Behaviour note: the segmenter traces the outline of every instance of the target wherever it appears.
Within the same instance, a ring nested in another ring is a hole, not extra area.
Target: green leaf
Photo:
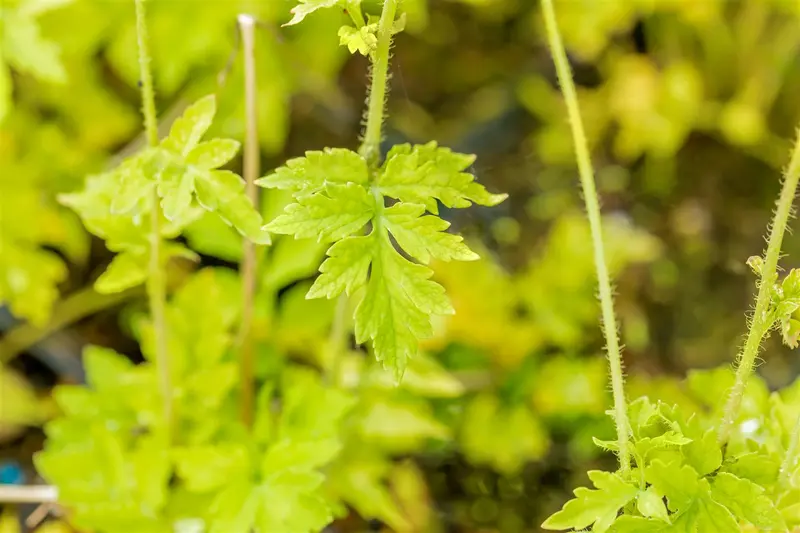
[[[0,426],[6,435],[16,435],[16,427],[39,425],[45,421],[49,413],[40,400],[32,384],[24,377],[6,366],[0,368],[0,404],[2,408],[0,412]]]
[[[434,398],[455,398],[461,396],[465,391],[465,387],[462,382],[443,367],[432,357],[421,352],[417,357],[409,362],[402,384],[403,388],[419,396]],[[388,389],[394,389],[396,384],[393,376],[379,365],[373,365],[366,379],[370,385]]]
[[[251,533],[258,511],[263,499],[262,493],[245,478],[241,480],[235,480],[229,483],[222,489],[214,500],[212,517],[210,521],[209,533]]]
[[[395,378],[399,381],[404,373],[407,359],[417,354],[419,339],[432,336],[431,314],[450,314],[454,312],[441,285],[429,280],[433,272],[426,267],[412,263],[401,256],[393,247],[386,236],[378,236],[378,249],[373,252],[372,271],[364,297],[356,309],[355,322],[355,331],[357,342],[362,343],[369,339],[373,340],[373,348],[377,359],[394,372]]]
[[[708,495],[708,481],[702,480],[703,489],[694,506],[691,510],[687,512],[685,520],[689,522],[693,521],[694,527],[693,531],[708,533],[727,533],[736,532],[740,530],[739,524],[733,515],[726,507],[715,501]]]
[[[311,441],[325,437],[332,437],[338,435],[340,421],[352,407],[354,400],[351,396],[341,390],[324,386],[319,375],[307,370],[292,369],[284,373],[283,411],[278,428],[278,435],[280,439],[288,438],[296,441],[305,440]]]
[[[786,526],[779,512],[771,500],[765,493],[765,489],[746,479],[740,478],[732,474],[722,472],[715,477],[711,484],[711,495],[714,500],[728,508],[738,517],[747,521],[762,530],[785,530]]]
[[[176,448],[173,453],[177,476],[185,482],[188,490],[194,492],[207,492],[226,486],[231,480],[246,473],[248,468],[247,451],[241,444],[222,444],[215,446],[211,445]]]
[[[348,295],[366,283],[366,290],[355,311],[355,333],[359,344],[371,339],[374,355],[399,379],[403,374],[407,360],[419,351],[419,340],[432,334],[431,315],[454,313],[442,287],[430,279],[432,271],[403,257],[394,246],[392,235],[401,249],[417,260],[428,263],[432,258],[470,260],[478,257],[464,245],[462,237],[444,232],[450,224],[435,217],[424,216],[425,206],[400,204],[387,208],[382,192],[370,179],[370,173],[363,158],[350,150],[327,149],[322,152],[307,152],[305,157],[291,160],[272,174],[257,181],[260,186],[290,190],[297,200],[266,227],[270,231],[295,235],[299,238],[315,237],[319,240],[339,241],[328,250],[328,257],[320,269],[321,274],[308,293],[307,298],[326,297],[331,298],[347,291]],[[492,203],[502,200],[501,196],[491,198],[472,176],[459,172],[474,159],[429,145],[419,147],[395,148],[391,157],[409,157],[425,166],[421,172],[414,166],[404,175],[412,184],[407,189],[435,207],[437,193],[451,208],[471,205],[467,199]],[[373,231],[366,237],[352,237],[352,233],[362,229],[370,221]],[[397,184],[387,177],[384,184],[390,186]],[[433,191],[429,196],[422,194],[429,189]]]
[[[668,512],[661,495],[651,486],[637,495],[637,510],[644,516],[650,518],[654,518],[662,521],[668,523],[670,522]]]
[[[366,518],[376,518],[384,522],[391,528],[401,531],[407,531],[410,527],[395,496],[385,485],[384,480],[391,466],[391,462],[381,457],[375,457],[365,453],[359,453],[342,461],[338,461],[328,473],[328,482],[332,484],[336,493],[349,505],[355,508],[360,515]]]
[[[439,148],[434,141],[424,145],[417,146],[403,145],[395,146],[389,153],[377,181],[381,193],[405,202],[423,204],[430,213],[438,214],[437,200],[449,208],[461,208],[468,207],[473,203],[492,206],[500,203],[508,196],[504,194],[496,195],[489,194],[483,186],[474,181],[474,176],[463,171],[474,162],[475,156],[455,153],[446,148]]]
[[[688,436],[692,437],[692,442],[681,447],[681,451],[687,462],[690,465],[702,476],[709,474],[717,470],[722,465],[722,452],[717,441],[716,431],[712,429],[703,432],[699,427],[699,422],[696,416],[689,423],[689,428],[686,428]]]
[[[272,479],[261,487],[262,506],[256,518],[257,531],[294,532],[307,532],[320,531],[334,519],[331,506],[318,489],[324,480],[324,476],[293,472],[283,474],[277,478]]]
[[[781,320],[781,333],[784,343],[791,348],[797,348],[800,337],[800,321],[793,318],[785,318]]]
[[[279,471],[288,469],[311,470],[323,466],[332,460],[339,452],[342,446],[338,437],[330,437],[304,441],[288,438],[278,441],[269,448],[263,458],[261,468],[264,475],[272,475]]]
[[[309,238],[316,237],[319,242],[339,240],[361,229],[372,218],[374,211],[374,200],[364,187],[354,183],[336,184],[331,183],[321,193],[298,197],[297,202],[287,205],[283,214],[268,224],[266,228],[269,232],[293,235],[297,238]]]
[[[161,142],[160,147],[185,157],[196,147],[202,137],[210,127],[216,111],[216,101],[214,95],[209,95],[200,99],[188,107],[181,116],[172,125],[168,137]]]
[[[195,185],[198,202],[206,209],[218,213],[220,217],[235,228],[243,235],[258,244],[270,244],[269,233],[262,229],[262,219],[244,192],[244,183],[238,175],[228,171],[213,170],[197,174],[195,178]]]
[[[410,255],[425,264],[429,263],[432,257],[444,261],[456,260],[465,261],[478,260],[479,256],[469,249],[463,241],[463,237],[445,232],[450,223],[432,215],[421,216],[425,213],[425,206],[418,204],[401,203],[400,202],[385,210],[386,225],[402,249]]]
[[[654,437],[644,437],[637,440],[634,445],[637,452],[640,456],[646,458],[651,452],[674,448],[678,448],[690,444],[692,440],[673,430],[667,430],[664,434]]]
[[[369,24],[363,26],[359,29],[351,26],[343,26],[338,30],[339,44],[347,47],[351,54],[358,52],[364,56],[368,56],[377,46],[378,39],[376,35],[378,24]]]
[[[149,217],[133,217],[126,214],[115,213],[112,208],[114,199],[120,192],[119,174],[116,171],[87,177],[84,188],[78,192],[60,195],[58,200],[78,213],[85,227],[92,233],[106,241],[106,247],[113,251],[129,250],[144,253],[149,245],[147,238]],[[162,235],[167,236],[171,232],[165,225],[162,229]]]
[[[768,485],[774,483],[778,476],[780,460],[773,457],[754,452],[745,454],[735,458],[733,462],[727,466],[727,471],[732,474],[738,477],[747,479],[759,485]]]
[[[187,154],[185,160],[188,165],[196,166],[204,170],[210,170],[218,168],[224,165],[234,158],[239,151],[240,145],[238,141],[231,139],[222,139],[219,138],[199,143]]]
[[[328,251],[328,257],[319,268],[321,274],[317,278],[307,294],[307,298],[333,298],[345,291],[348,296],[366,283],[374,247],[374,238],[372,234],[368,236],[348,237],[334,244]]]
[[[171,463],[168,448],[161,438],[153,435],[148,435],[141,438],[138,444],[131,454],[130,464],[128,468],[133,473],[132,478],[135,484],[135,498],[140,504],[144,515],[155,515],[166,502],[169,491],[168,486],[171,475]]]
[[[469,401],[466,407],[460,432],[460,443],[469,461],[474,464],[486,464],[506,475],[517,474],[526,463],[543,459],[549,448],[548,434],[543,422],[525,404],[502,405],[499,397],[495,394],[485,392],[477,395]]]
[[[261,279],[263,286],[268,288],[271,292],[287,286],[297,281],[313,276],[316,272],[325,253],[327,246],[310,239],[294,239],[284,238],[278,240],[272,247],[266,264],[263,269],[263,274]]]
[[[121,215],[133,211],[135,215],[144,210],[152,190],[156,185],[155,176],[148,177],[145,172],[145,167],[149,167],[154,152],[146,151],[124,161],[113,172],[119,181],[117,192],[111,199],[110,209],[111,213]]]
[[[300,3],[291,9],[293,17],[290,21],[284,24],[284,26],[288,26],[297,24],[303,20],[306,16],[315,11],[321,9],[336,6],[339,2],[339,0],[300,0]]]
[[[607,533],[685,533],[685,530],[682,531],[672,527],[661,520],[650,519],[641,517],[627,515],[623,515],[618,518],[609,529]]]
[[[27,72],[40,79],[55,83],[62,83],[66,81],[66,73],[60,59],[60,49],[58,45],[43,38],[38,24],[33,17],[23,15],[12,10],[3,9],[2,41],[3,57],[14,69]]]
[[[225,222],[215,212],[205,211],[202,216],[185,228],[183,233],[192,249],[202,254],[213,256],[232,262],[240,262],[242,254],[242,237],[238,232]]]
[[[360,414],[359,426],[360,434],[368,441],[377,443],[394,450],[406,450],[415,449],[423,442],[428,439],[434,439],[443,440],[449,438],[451,433],[450,428],[435,418],[427,404],[418,402],[410,402],[406,403],[393,400],[376,400],[366,407],[366,411]]]
[[[44,325],[48,320],[53,303],[59,298],[58,284],[67,277],[67,269],[64,263],[55,253],[35,247],[21,246],[13,242],[3,242],[0,257],[0,302],[7,302],[15,315],[27,319],[36,325]]]
[[[130,360],[110,349],[91,345],[85,348],[83,354],[83,360],[86,371],[87,383],[95,390],[101,391],[116,392],[134,365]]]
[[[658,493],[666,496],[670,511],[679,512],[689,507],[692,503],[700,490],[698,473],[690,465],[682,465],[677,462],[666,463],[660,460],[656,460],[645,467],[645,478],[655,489]]]
[[[25,16],[32,16],[34,17],[39,15],[59,8],[71,3],[74,0],[28,0],[19,5],[19,13]]]
[[[195,174],[183,167],[168,161],[158,174],[158,192],[165,217],[171,221],[184,219],[189,211],[195,186]]]
[[[369,179],[369,172],[365,160],[355,152],[346,149],[336,148],[327,148],[323,151],[307,151],[305,157],[290,159],[285,166],[276,169],[274,173],[257,180],[256,184],[263,187],[289,190],[306,194],[322,189],[327,183],[351,183],[366,184]]]
[[[555,530],[573,529],[578,530],[594,524],[592,531],[596,533],[602,533],[607,531],[616,518],[619,510],[633,500],[637,496],[638,488],[626,482],[619,475],[600,471],[590,471],[588,474],[597,490],[580,487],[574,491],[575,499],[568,501],[562,509],[547,519],[542,525],[542,529]]]

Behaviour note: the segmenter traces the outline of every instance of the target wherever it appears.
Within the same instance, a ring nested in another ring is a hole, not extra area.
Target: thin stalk
[[[718,433],[718,440],[721,445],[728,441],[733,425],[738,417],[744,392],[749,378],[753,371],[763,338],[767,335],[773,324],[773,318],[770,313],[771,301],[770,293],[778,278],[778,266],[784,234],[790,217],[800,175],[800,136],[794,146],[790,162],[784,173],[784,181],[771,227],[764,264],[762,268],[755,308],[743,348],[740,355],[734,384],[729,393]]]
[[[610,278],[606,262],[602,234],[599,202],[594,180],[594,173],[582,122],[575,88],[570,67],[557,25],[552,0],[542,0],[543,8],[549,44],[567,108],[576,154],[580,178],[589,221],[594,252],[594,262],[599,285],[599,294],[601,306],[602,323],[609,360],[614,407],[614,416],[618,439],[620,469],[623,474],[630,472],[629,427],[624,387],[621,351],[619,344]]]
[[[252,425],[254,413],[255,392],[254,371],[254,349],[251,331],[253,318],[257,268],[255,244],[248,239],[243,239],[243,257],[241,266],[242,286],[242,314],[239,335],[240,344],[241,412],[242,420],[248,427]],[[259,177],[260,167],[258,138],[255,51],[254,33],[255,19],[249,15],[243,14],[238,17],[239,28],[242,35],[245,84],[246,130],[244,146],[244,174],[247,195],[254,206],[258,206],[258,196],[255,180]]]
[[[382,129],[387,88],[389,59],[393,27],[398,0],[384,0],[377,35],[378,42],[372,58],[372,82],[368,100],[368,106],[366,114],[366,125],[362,143],[359,152],[371,167],[376,167],[380,160],[380,146],[382,139]]]
[[[348,301],[346,295],[340,295],[337,301],[332,326],[327,340],[326,349],[326,364],[329,369],[330,380],[333,385],[337,386],[341,385],[341,369],[342,355],[346,348],[346,340],[349,332],[348,327]]]
[[[791,434],[789,443],[779,471],[779,481],[778,486],[779,490],[789,488],[792,473],[798,461],[798,450],[800,443],[800,415],[796,421],[795,425]]]
[[[0,364],[7,363],[20,354],[55,332],[85,317],[118,304],[141,294],[141,288],[136,288],[113,294],[100,294],[90,287],[78,291],[69,295],[55,305],[47,324],[40,327],[35,326],[27,322],[22,323],[8,330],[0,341]]]
[[[19,504],[51,502],[56,502],[58,499],[58,491],[56,487],[48,485],[12,485],[0,484],[0,502],[6,504]]]
[[[150,254],[148,269],[147,290],[154,329],[155,345],[155,356],[163,404],[163,411],[166,427],[171,429],[173,418],[171,377],[165,316],[166,298],[166,279],[162,261],[161,246],[159,196],[154,186],[152,194],[151,225],[149,238]],[[149,147],[155,147],[159,143],[153,83],[149,66],[151,59],[148,47],[148,35],[144,0],[135,0],[142,104],[146,134]]]

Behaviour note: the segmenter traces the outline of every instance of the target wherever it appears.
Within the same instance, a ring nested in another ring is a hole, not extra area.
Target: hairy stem
[[[552,0],[542,0],[543,8],[549,44],[567,108],[576,154],[581,183],[590,226],[594,253],[594,260],[599,286],[603,330],[608,354],[614,405],[614,416],[618,439],[620,469],[624,475],[630,471],[629,427],[624,387],[621,352],[619,344],[610,278],[606,262],[602,234],[599,203],[594,180],[594,174],[581,118],[573,79],[570,67],[557,25]]]
[[[377,36],[378,40],[376,49],[371,57],[372,81],[369,93],[366,114],[366,125],[359,153],[367,162],[373,177],[381,159],[380,147],[382,139],[382,130],[387,89],[389,60],[394,21],[399,0],[384,0]],[[326,363],[335,384],[340,378],[341,357],[345,347],[345,341],[348,330],[348,308],[346,298],[342,295],[337,302],[334,319],[326,348]],[[357,26],[361,26],[358,21],[363,18],[358,2],[353,1],[348,4],[348,10]],[[383,198],[379,196],[376,201],[383,202]]]
[[[382,129],[387,88],[389,59],[393,27],[398,0],[384,0],[377,35],[378,43],[372,57],[372,82],[369,94],[366,116],[366,124],[362,144],[359,151],[371,167],[376,167],[380,160],[380,146],[382,139]]]
[[[171,429],[173,416],[172,401],[172,391],[165,315],[166,299],[166,278],[161,254],[160,214],[158,193],[154,186],[152,194],[151,225],[149,238],[150,248],[150,256],[148,268],[147,290],[154,329],[155,345],[155,355],[163,404],[163,411],[166,427]],[[135,0],[142,104],[146,134],[149,146],[154,147],[159,143],[152,76],[149,67],[151,60],[148,47],[148,35],[144,0]]]
[[[242,315],[239,334],[241,357],[240,364],[241,392],[241,414],[243,422],[248,426],[252,424],[254,413],[255,386],[254,377],[254,348],[251,333],[256,285],[256,253],[255,244],[248,239],[243,239],[243,256],[241,268],[242,286]],[[255,20],[251,15],[239,15],[238,20],[242,38],[245,79],[246,130],[244,148],[244,174],[247,196],[257,209],[258,195],[255,183],[260,171],[258,136],[255,52],[254,34]]]
[[[733,425],[738,417],[744,392],[748,379],[753,371],[763,338],[767,335],[773,324],[773,318],[770,313],[771,299],[770,292],[778,278],[778,264],[784,235],[791,213],[800,174],[800,135],[794,146],[790,162],[785,172],[782,188],[770,230],[766,254],[761,274],[755,308],[739,360],[734,384],[729,393],[718,433],[719,444],[724,444],[728,441]]]

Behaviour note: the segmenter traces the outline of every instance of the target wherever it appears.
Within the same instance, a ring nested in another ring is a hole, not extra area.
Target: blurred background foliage
[[[293,364],[311,365],[334,377],[338,386],[358,392],[358,403],[345,424],[345,450],[329,471],[328,484],[348,505],[330,531],[509,532],[536,531],[543,518],[559,506],[588,465],[611,460],[592,445],[591,436],[606,438],[613,429],[604,413],[608,399],[588,228],[582,213],[570,134],[543,33],[538,4],[532,0],[404,0],[409,24],[394,46],[386,144],[432,140],[479,157],[472,171],[492,190],[508,192],[511,199],[498,208],[444,213],[482,255],[478,262],[435,265],[436,277],[447,289],[458,313],[441,321],[399,389],[350,342],[340,358],[331,339],[336,304],[302,297],[325,252],[318,243],[279,238],[263,260],[256,320],[260,379],[272,380]],[[574,68],[605,214],[605,234],[617,290],[630,392],[690,402],[679,382],[689,369],[729,365],[741,339],[754,283],[744,261],[761,250],[781,167],[800,116],[800,7],[797,0],[560,0],[555,5]],[[36,481],[29,457],[42,444],[40,425],[57,411],[49,395],[54,384],[82,382],[81,347],[89,343],[108,346],[140,362],[148,345],[139,346],[145,304],[141,290],[108,299],[88,288],[112,256],[56,198],[80,187],[86,176],[107,169],[141,143],[133,3],[119,0],[1,0],[0,9],[0,299],[5,305],[0,351],[0,482]],[[215,91],[220,103],[213,134],[242,139],[244,116],[236,14],[250,12],[260,20],[257,48],[262,169],[270,169],[308,149],[357,145],[367,80],[365,59],[336,46],[343,15],[321,11],[298,27],[280,28],[293,4],[287,0],[151,0],[150,11],[153,64],[159,110],[165,127],[196,97]],[[240,253],[239,236],[210,212],[188,227],[183,238],[202,260],[176,262],[169,273],[177,305],[199,317],[212,306],[224,324],[236,319],[239,294],[235,269]],[[790,384],[800,369],[796,356],[771,340],[760,371],[770,389]],[[288,199],[271,192],[263,197],[262,212],[271,219]],[[1,533],[17,532],[16,517],[9,508],[0,522]],[[796,266],[800,244],[789,238],[785,267]],[[697,376],[689,384],[694,395],[720,395],[718,390],[704,390]],[[70,531],[52,521],[39,531]],[[377,12],[378,1],[365,0],[367,11]],[[205,405],[222,417],[227,407]]]

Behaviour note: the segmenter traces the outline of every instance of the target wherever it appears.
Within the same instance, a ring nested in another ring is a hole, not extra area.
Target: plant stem
[[[341,356],[344,352],[346,348],[346,340],[349,332],[347,320],[348,318],[348,301],[346,295],[342,294],[337,299],[333,321],[326,345],[326,359],[325,363],[329,370],[330,380],[333,385],[338,386],[341,384]]]
[[[366,124],[362,144],[358,152],[372,168],[376,167],[380,160],[380,146],[382,139],[382,127],[387,89],[389,58],[395,16],[398,0],[384,0],[377,35],[378,42],[372,58],[372,82],[368,100],[368,106],[366,114]]]
[[[241,417],[246,426],[251,426],[253,421],[255,394],[254,371],[254,348],[251,334],[256,286],[256,245],[248,239],[243,239],[243,256],[241,268],[242,286],[242,314],[239,335],[241,355],[240,365],[241,391]],[[245,79],[246,131],[244,146],[244,174],[247,195],[254,206],[258,206],[258,196],[255,182],[260,170],[257,115],[256,75],[254,34],[255,20],[251,15],[242,14],[237,17],[242,38]]]
[[[790,440],[783,460],[779,472],[779,477],[778,490],[789,488],[789,484],[793,470],[797,463],[798,457],[798,450],[800,438],[800,416],[798,416],[792,432],[790,436]]]
[[[142,101],[142,109],[147,140],[150,147],[157,146],[159,142],[157,118],[153,85],[150,67],[151,58],[149,53],[148,36],[146,17],[145,0],[135,0],[138,47],[138,55]]]
[[[594,262],[599,285],[599,293],[602,316],[602,322],[608,355],[614,404],[614,416],[618,439],[620,469],[624,475],[630,471],[629,428],[625,395],[621,353],[618,336],[610,278],[606,262],[602,234],[599,203],[594,180],[594,174],[584,131],[574,84],[570,67],[557,25],[552,0],[543,0],[542,2],[549,44],[567,108],[576,154],[581,183],[590,226],[594,253]]]
[[[12,328],[7,331],[0,342],[0,364],[7,363],[20,353],[26,350],[51,334],[83,318],[96,312],[116,305],[141,293],[141,288],[136,288],[113,294],[100,294],[90,287],[71,294],[56,304],[46,325],[38,327],[26,322]]]
[[[172,392],[165,313],[166,301],[166,280],[161,255],[160,212],[157,190],[154,186],[152,194],[152,206],[150,220],[151,225],[149,238],[150,244],[150,256],[148,270],[147,289],[154,330],[155,344],[155,356],[163,404],[165,425],[169,433],[173,421]],[[142,104],[146,134],[149,147],[155,147],[159,144],[153,82],[149,66],[151,60],[148,48],[148,36],[144,0],[135,0]]]
[[[775,214],[771,225],[766,254],[759,282],[755,308],[736,372],[735,382],[729,393],[718,434],[718,442],[723,445],[728,441],[733,425],[738,417],[747,382],[754,369],[755,361],[760,349],[761,342],[773,325],[773,318],[770,313],[771,301],[771,291],[778,278],[778,264],[784,235],[792,209],[800,174],[800,135],[795,143],[789,165],[784,174],[784,179]]]
[[[359,153],[368,163],[373,178],[381,160],[380,146],[382,139],[382,130],[387,89],[390,50],[394,21],[399,0],[384,0],[377,34],[378,42],[375,50],[371,58],[372,80],[365,117],[366,125]],[[326,360],[333,382],[337,385],[341,377],[341,357],[345,347],[345,341],[348,330],[348,307],[346,298],[343,294],[338,299],[331,331],[326,347]],[[355,23],[359,27],[358,19],[363,19],[358,2],[353,1],[348,4],[348,9]],[[383,197],[375,193],[377,202],[383,205]]]

